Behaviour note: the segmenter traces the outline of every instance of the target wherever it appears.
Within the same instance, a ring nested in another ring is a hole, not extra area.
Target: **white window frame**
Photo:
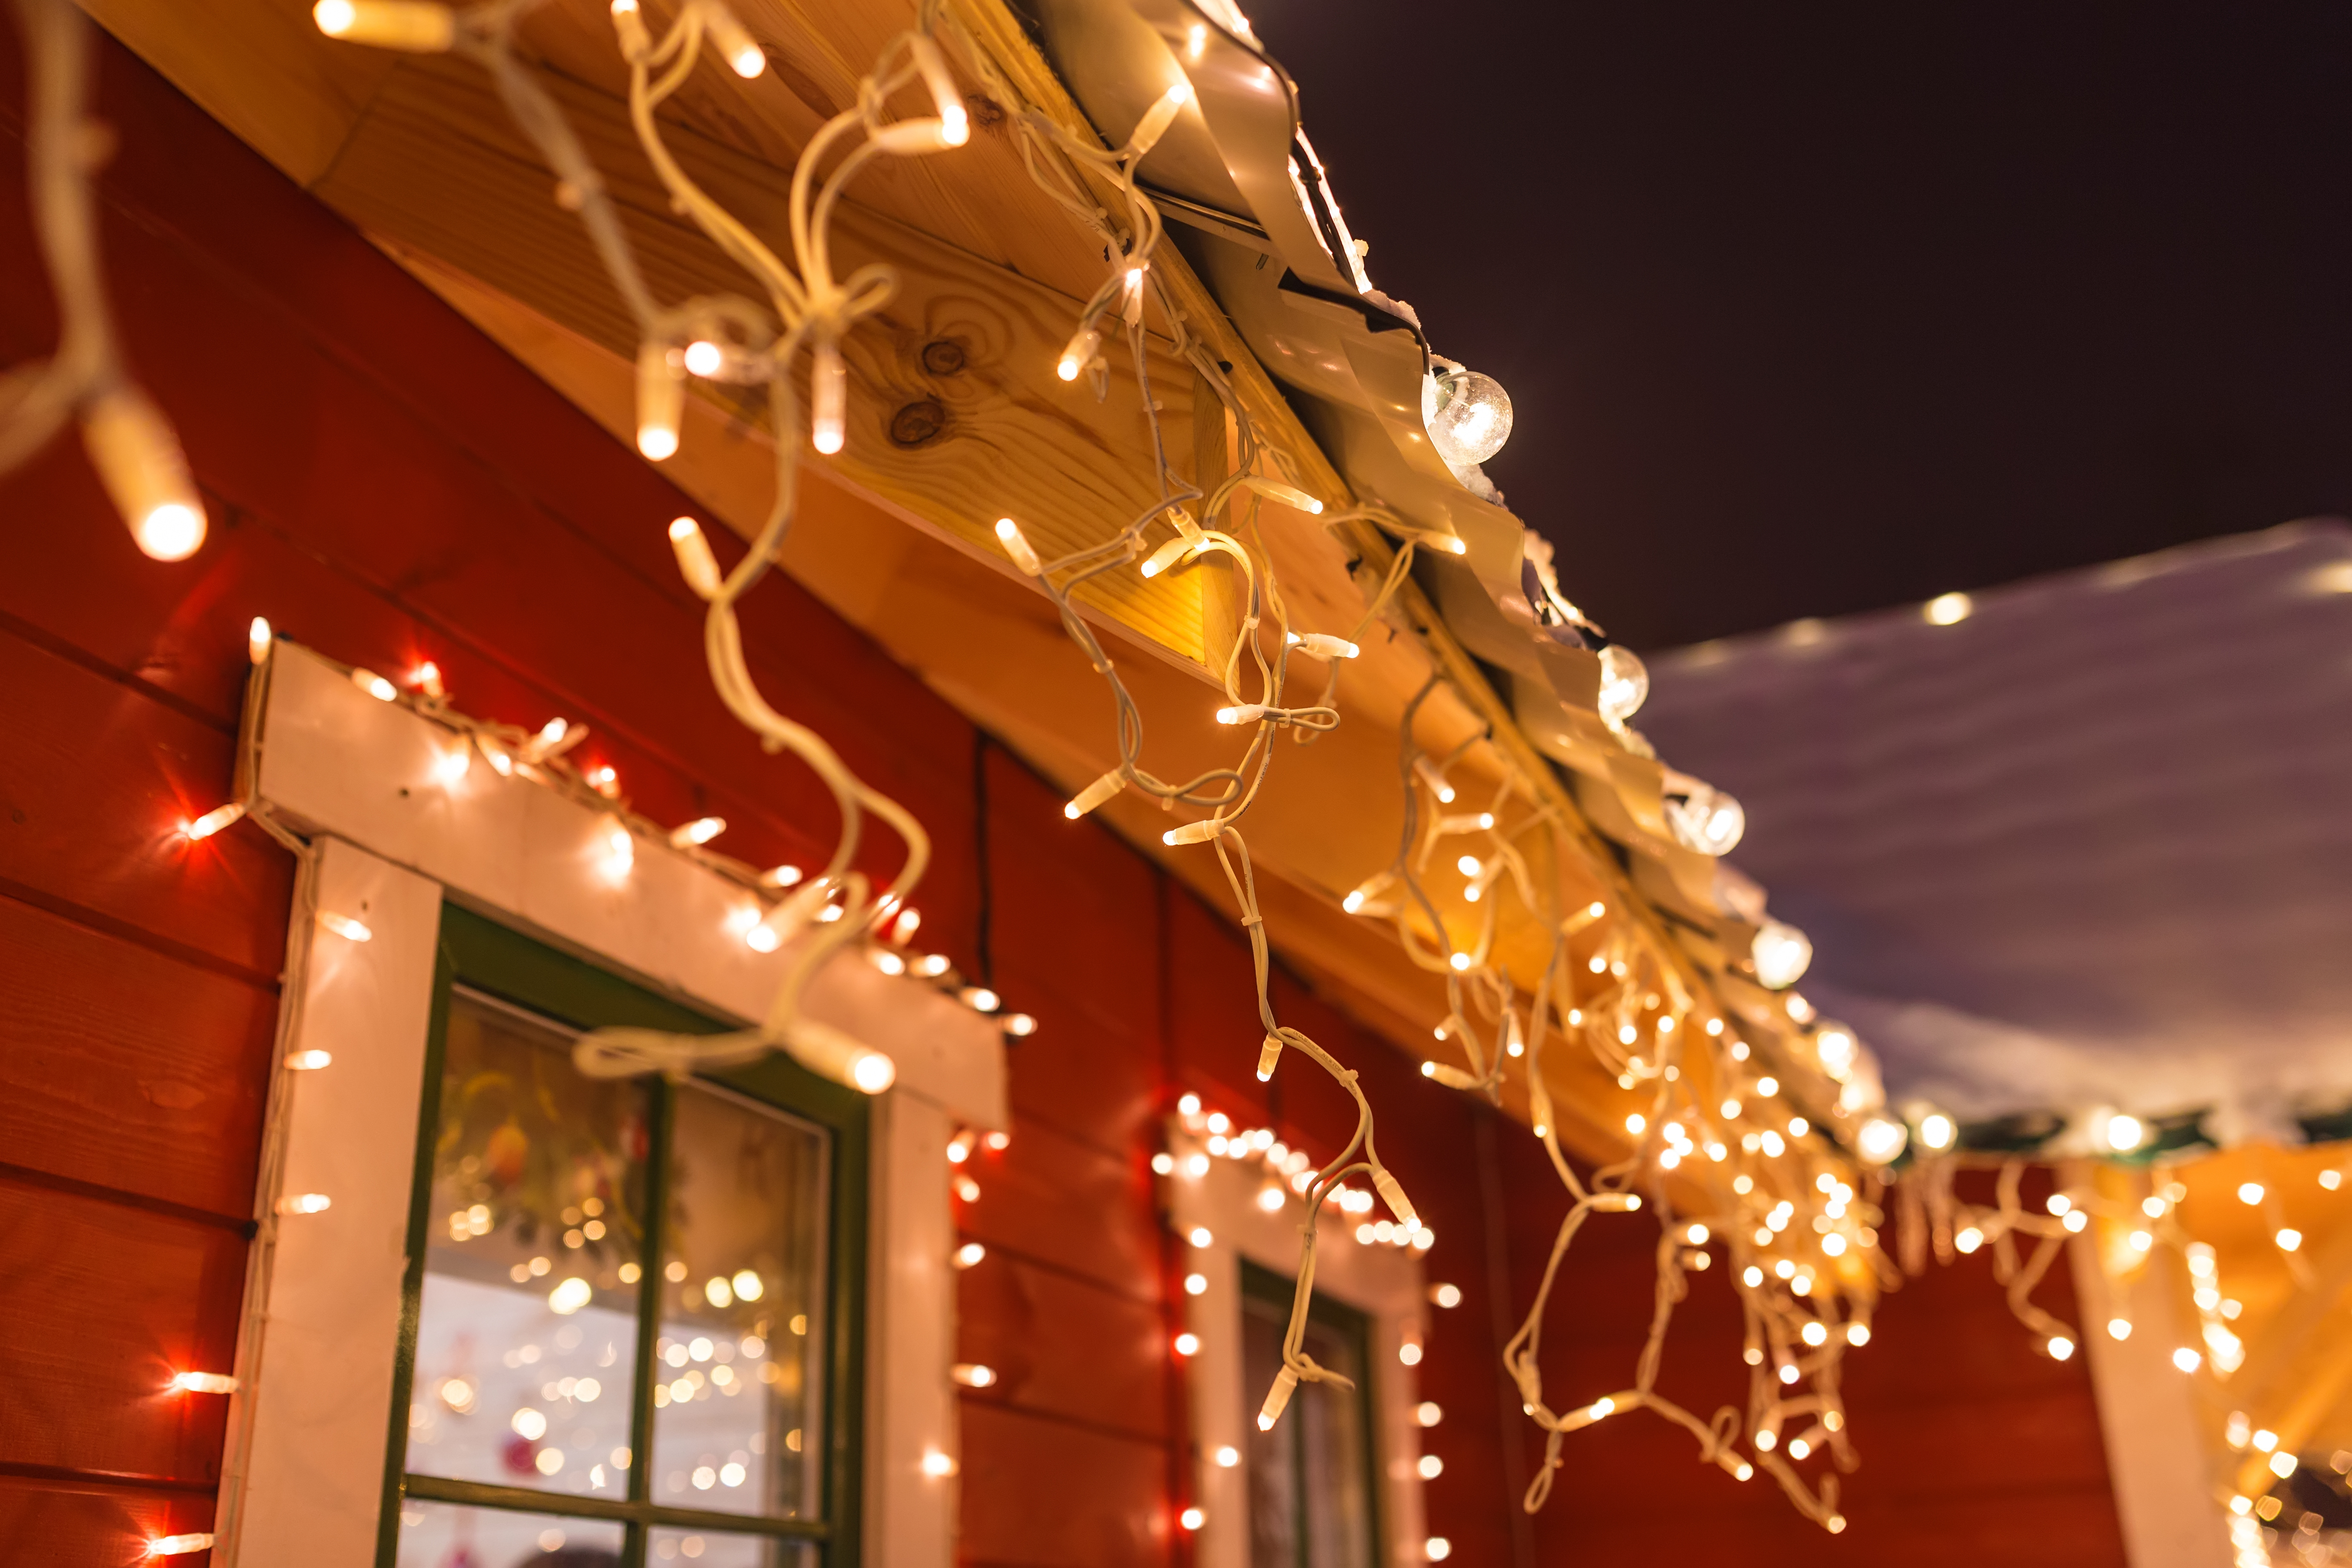
[[[1160,1181],[1163,1211],[1183,1247],[1187,1277],[1199,1275],[1202,1289],[1186,1289],[1186,1326],[1201,1342],[1187,1366],[1195,1468],[1193,1500],[1203,1515],[1193,1534],[1195,1568],[1249,1568],[1247,1440],[1265,1390],[1244,1387],[1241,1263],[1244,1259],[1280,1274],[1296,1274],[1300,1254],[1299,1197],[1286,1191],[1284,1207],[1269,1213],[1258,1202],[1269,1177],[1260,1159],[1210,1155],[1205,1139],[1178,1118],[1166,1124],[1166,1146],[1172,1168]],[[1372,1362],[1375,1506],[1389,1563],[1399,1567],[1425,1562],[1426,1532],[1416,1366],[1427,1337],[1429,1300],[1422,1258],[1412,1248],[1355,1240],[1355,1219],[1326,1211],[1318,1219],[1315,1290],[1366,1315]],[[1220,1466],[1216,1456],[1228,1447],[1243,1457],[1235,1466]],[[1192,1245],[1202,1229],[1210,1235],[1206,1247]]]
[[[641,840],[631,873],[617,884],[599,870],[604,816],[541,784],[475,765],[452,783],[435,765],[457,746],[453,731],[413,710],[370,697],[338,665],[281,640],[249,693],[245,765],[253,808],[310,839],[296,892],[272,1092],[221,1496],[215,1562],[373,1568],[378,1540],[441,903],[449,899],[653,989],[739,1023],[764,1015],[790,952],[761,955],[729,931],[744,889],[688,857]],[[872,1107],[861,1557],[877,1568],[950,1568],[953,1556],[958,1405],[951,1373],[955,1328],[948,1146],[955,1128],[1007,1129],[1004,1049],[995,1025],[928,986],[845,957],[819,973],[805,996],[809,1014],[892,1056],[898,1077]],[[279,1214],[282,1201],[314,1193],[331,1200],[321,1212]],[[322,913],[362,922],[363,942],[328,929]],[[286,1065],[311,1050],[330,1053],[327,1068],[298,1071]]]

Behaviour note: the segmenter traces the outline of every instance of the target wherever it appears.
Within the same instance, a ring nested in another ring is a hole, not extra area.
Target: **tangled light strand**
[[[1108,540],[1049,562],[1040,559],[1013,518],[1002,519],[996,531],[1011,559],[1049,595],[1070,636],[1112,689],[1118,762],[1066,805],[1066,815],[1075,821],[1129,788],[1165,805],[1205,809],[1209,816],[1165,833],[1168,847],[1210,844],[1235,899],[1251,950],[1263,1037],[1256,1076],[1270,1081],[1286,1049],[1304,1053],[1343,1088],[1357,1107],[1357,1126],[1348,1145],[1295,1188],[1301,1205],[1299,1267],[1278,1370],[1257,1414],[1262,1431],[1276,1425],[1302,1380],[1352,1387],[1351,1380],[1318,1363],[1302,1348],[1316,1268],[1317,1216],[1350,1174],[1363,1173],[1407,1236],[1421,1228],[1414,1207],[1377,1152],[1372,1110],[1355,1074],[1305,1032],[1278,1022],[1270,995],[1270,956],[1247,844],[1239,826],[1264,784],[1278,729],[1307,736],[1329,731],[1340,718],[1330,700],[1337,673],[1313,705],[1284,706],[1283,690],[1294,648],[1334,665],[1357,652],[1353,639],[1293,630],[1268,558],[1263,574],[1249,548],[1228,531],[1201,526],[1185,504],[1197,501],[1202,519],[1219,517],[1236,496],[1250,493],[1244,530],[1255,532],[1259,496],[1314,515],[1322,503],[1286,482],[1255,472],[1261,452],[1251,419],[1213,356],[1185,327],[1183,316],[1150,266],[1162,232],[1156,209],[1135,184],[1136,170],[1191,96],[1181,80],[1154,102],[1119,149],[1092,147],[1032,109],[1020,116],[1024,158],[1031,175],[1102,247],[1108,276],[1086,305],[1055,371],[1066,382],[1089,373],[1098,399],[1109,394],[1108,366],[1101,352],[1103,321],[1117,300],[1151,436],[1159,498]],[[1222,557],[1238,580],[1244,608],[1220,675],[1228,701],[1217,721],[1252,731],[1240,760],[1179,784],[1141,767],[1142,720],[1133,697],[1070,596],[1080,585],[1139,556],[1145,578]],[[1150,378],[1144,303],[1149,284],[1178,353],[1215,393],[1237,432],[1234,468],[1205,493],[1172,473]],[[1076,160],[1113,184],[1129,223],[1123,230],[1095,203],[1068,160]],[[968,47],[992,91],[1020,101],[982,50]],[[1146,531],[1164,520],[1172,536],[1146,554]],[[1255,674],[1254,700],[1244,691],[1242,664],[1245,653]],[[1260,629],[1270,612],[1274,647],[1270,658]]]
[[[896,37],[859,85],[856,103],[821,126],[795,165],[789,205],[793,267],[692,181],[666,148],[655,114],[691,75],[708,38],[740,77],[761,75],[766,57],[721,0],[689,0],[657,40],[634,0],[611,0],[612,23],[629,73],[629,113],[639,141],[675,206],[759,283],[766,300],[715,294],[659,307],[647,289],[597,172],[551,98],[513,56],[514,28],[540,0],[493,0],[463,12],[414,0],[320,0],[313,16],[329,35],[411,50],[454,49],[487,68],[514,118],[559,175],[558,201],[578,212],[639,331],[636,444],[655,462],[676,453],[688,376],[766,389],[776,471],[769,510],[742,561],[724,574],[698,524],[680,518],[669,533],[684,580],[707,604],[706,654],[714,685],[731,712],[772,751],[790,751],[824,781],[842,817],[829,862],[767,919],[779,931],[803,927],[835,898],[844,913],[800,947],[765,1020],[756,1027],[708,1037],[613,1027],[584,1036],[576,1051],[582,1070],[606,1077],[657,1070],[672,1076],[782,1048],[814,1069],[877,1093],[891,1080],[873,1052],[800,1010],[806,983],[837,952],[901,911],[929,863],[929,837],[908,811],[856,777],[822,737],[778,712],[761,695],[746,664],[736,605],[774,563],[795,510],[801,419],[791,371],[804,347],[811,359],[810,441],[822,452],[839,451],[845,437],[845,373],[838,343],[858,321],[885,307],[897,287],[892,270],[872,265],[838,279],[830,261],[828,221],[846,183],[880,156],[922,156],[968,141],[970,121],[933,42],[920,31]],[[898,871],[879,893],[854,865],[868,812],[894,829],[906,848]],[[887,100],[919,80],[930,90],[934,115],[890,119]],[[845,148],[829,175],[817,177],[828,153]]]
[[[178,561],[195,553],[206,533],[206,513],[170,422],[120,364],[100,266],[96,209],[89,176],[111,147],[109,128],[84,114],[89,68],[89,24],[70,0],[17,0],[18,15],[28,43],[27,160],[34,226],[62,323],[55,354],[0,374],[0,476],[19,466],[46,446],[68,419],[79,419],[86,450],[103,486],[143,552],[159,561]]]

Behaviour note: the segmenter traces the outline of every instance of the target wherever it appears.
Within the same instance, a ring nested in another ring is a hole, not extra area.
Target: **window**
[[[718,1024],[451,905],[444,908],[415,1182],[380,1568],[855,1568],[866,1101],[780,1057],[686,1083],[589,1079],[571,1065],[576,1033],[605,1023],[712,1032]]]
[[[1318,1381],[1299,1384],[1285,1419],[1271,1431],[1250,1430],[1247,1441],[1250,1568],[1371,1568],[1381,1560],[1377,1540],[1371,1411],[1370,1324],[1366,1315],[1318,1293],[1312,1299],[1301,1349],[1318,1363],[1352,1381],[1352,1389]],[[1244,1259],[1241,1264],[1243,1370],[1245,1393],[1265,1389],[1278,1373],[1296,1281]]]

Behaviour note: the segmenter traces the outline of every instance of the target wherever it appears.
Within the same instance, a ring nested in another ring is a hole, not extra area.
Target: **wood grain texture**
[[[963,1563],[1024,1568],[1155,1568],[1171,1561],[1174,1515],[1166,1493],[1169,1458],[1161,1447],[968,1400],[962,1405],[962,1507],[959,1557]]]
[[[203,1209],[242,1222],[252,1214],[255,1163],[278,1007],[275,991],[195,967],[0,897],[0,1142],[8,1163],[58,1176]]]
[[[1162,1307],[1006,1253],[995,1253],[958,1276],[959,1325],[957,1361],[988,1365],[999,1375],[995,1385],[964,1394],[969,1402],[999,1405],[1161,1444],[1182,1441],[1170,1397],[1171,1333]]]
[[[44,1568],[127,1568],[141,1558],[145,1540],[210,1530],[215,1513],[211,1498],[131,1486],[104,1485],[73,1479],[13,1475],[0,1469],[0,1543],[12,1563],[38,1563]],[[194,1568],[209,1563],[209,1552],[181,1559]]]
[[[1161,1300],[1158,1226],[1141,1147],[1111,1155],[1045,1126],[1019,1127],[1007,1150],[984,1152],[962,1168],[981,1187],[979,1201],[955,1205],[956,1223],[961,1233],[989,1247],[1064,1269],[1145,1303]]]
[[[253,829],[240,826],[200,844],[189,844],[179,835],[180,825],[230,797],[233,738],[134,690],[0,630],[0,876],[66,904],[84,907],[214,956],[258,978],[276,974],[282,959],[284,914],[291,890],[287,858]]]
[[[1148,429],[1130,384],[1099,405],[1085,384],[1062,384],[1052,372],[1079,302],[867,209],[845,205],[835,226],[836,267],[889,264],[901,280],[892,302],[844,345],[851,374],[848,445],[837,458],[807,458],[993,561],[995,519],[1012,509],[1048,558],[1107,538],[1155,500]],[[575,218],[547,199],[551,175],[511,125],[488,80],[469,63],[437,57],[404,61],[374,97],[318,194],[356,222],[460,268],[629,361],[639,335]],[[697,294],[756,292],[752,280],[676,214],[635,138],[623,100],[575,83],[551,83],[608,184],[656,297],[668,303]],[[1199,580],[1112,573],[1083,595],[1090,605],[1189,661],[1202,658]],[[786,174],[691,132],[677,132],[673,150],[698,184],[762,236],[788,233]],[[1160,345],[1153,376],[1179,450],[1190,444],[1191,375]],[[893,440],[893,418],[903,406],[928,399],[946,414],[937,436],[910,446]],[[961,346],[965,369],[942,377],[922,368],[922,349],[942,340]]]
[[[166,1384],[180,1370],[225,1371],[231,1365],[247,1244],[236,1230],[127,1209],[104,1201],[0,1180],[0,1466],[27,1466],[128,1479],[209,1483],[217,1476],[225,1404],[219,1397],[168,1394]]]

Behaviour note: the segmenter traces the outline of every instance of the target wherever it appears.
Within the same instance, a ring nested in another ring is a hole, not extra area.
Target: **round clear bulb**
[[[1812,954],[1812,946],[1803,931],[1782,921],[1768,920],[1756,934],[1751,944],[1751,957],[1758,980],[1769,989],[1779,990],[1793,984],[1807,972]]]
[[[1511,401],[1504,388],[1490,377],[1469,371],[1448,371],[1423,378],[1423,423],[1438,454],[1453,468],[1471,467],[1489,459],[1504,447],[1511,433],[1513,418]]]
[[[1729,854],[1742,839],[1745,827],[1744,810],[1735,796],[1695,782],[1686,794],[1668,796],[1664,804],[1666,819],[1677,841],[1693,851],[1717,857]]]
[[[1832,1079],[1843,1081],[1853,1074],[1858,1059],[1859,1043],[1853,1030],[1841,1024],[1825,1020],[1816,1028],[1813,1038],[1815,1052],[1822,1068]]]
[[[1612,724],[1624,722],[1642,708],[1650,690],[1650,679],[1643,661],[1630,650],[1612,644],[1601,652],[1601,676],[1598,697],[1598,709],[1602,718]]]

